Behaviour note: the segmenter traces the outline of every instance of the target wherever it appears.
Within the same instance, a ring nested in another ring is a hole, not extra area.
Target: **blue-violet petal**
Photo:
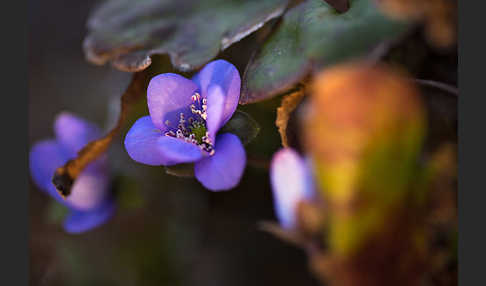
[[[237,107],[240,95],[241,79],[238,71],[234,65],[224,60],[216,60],[209,63],[197,74],[193,77],[193,81],[200,87],[201,94],[204,98],[208,97],[210,87],[214,85],[220,86],[225,97],[225,101],[222,118],[221,126],[225,124],[230,119]]]
[[[216,146],[214,155],[205,158],[195,164],[195,177],[208,189],[214,191],[228,190],[235,187],[239,183],[244,171],[246,163],[246,155],[245,150],[240,140],[236,135],[229,133],[225,133],[217,136],[216,141]]]
[[[295,151],[290,148],[283,148],[274,155],[271,163],[270,172],[271,182],[273,191],[275,211],[278,218],[282,226],[286,228],[291,228],[295,226],[296,222],[295,214],[297,205],[299,201],[307,199],[313,194],[313,182],[311,172],[304,159],[299,156]]]
[[[169,165],[192,162],[199,160],[203,155],[201,149],[197,146],[177,138],[166,136],[158,129],[154,125],[150,117],[146,116],[137,120],[126,135],[125,142],[125,148],[131,158],[136,161],[144,164],[157,166],[160,165]]]
[[[190,110],[190,106],[192,103],[192,95],[197,91],[198,87],[194,82],[177,74],[169,73],[166,73],[155,76],[150,80],[147,91],[147,102],[149,111],[152,121],[156,128],[157,128],[163,132],[167,130],[168,127],[176,129],[182,112],[188,119],[192,114]]]

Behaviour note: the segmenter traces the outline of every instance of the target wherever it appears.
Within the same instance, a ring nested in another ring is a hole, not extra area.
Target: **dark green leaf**
[[[125,71],[141,71],[151,64],[151,55],[158,54],[169,54],[173,65],[181,71],[188,71],[200,67],[216,56],[220,52],[259,28],[266,22],[282,14],[289,0],[206,0],[202,1],[190,0],[108,0],[96,9],[89,19],[88,24],[89,33],[84,42],[84,49],[87,59],[96,64],[103,64],[110,60],[118,69]]]
[[[339,12],[346,12],[349,8],[349,0],[323,0],[326,2],[335,9]]]
[[[167,174],[173,175],[179,177],[194,177],[194,164],[192,163],[188,163],[186,164],[179,164],[171,166],[165,166],[165,170]]]
[[[244,112],[237,110],[234,114],[232,118],[225,124],[225,126],[220,129],[219,133],[223,133],[227,132],[232,133],[238,136],[243,144],[245,145],[249,143],[259,134],[260,128],[257,122],[248,114]]]
[[[457,143],[457,132],[458,120],[457,105],[458,97],[448,92],[438,88],[421,84],[421,92],[425,107],[427,108],[427,116],[428,130],[426,139],[425,150],[430,153],[434,152],[446,142],[452,142]]]
[[[396,38],[406,31],[408,26],[406,23],[393,21],[387,18],[382,14],[371,0],[350,0],[350,8],[347,12],[339,14],[324,1],[320,0],[306,0],[288,11],[285,15],[282,22],[275,32],[270,36],[262,47],[251,60],[245,72],[243,79],[240,103],[244,104],[259,101],[273,96],[290,88],[310,72],[315,71],[325,66],[364,56],[382,43]]]

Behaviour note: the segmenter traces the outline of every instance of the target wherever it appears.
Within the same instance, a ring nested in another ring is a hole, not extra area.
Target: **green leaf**
[[[383,42],[392,40],[403,34],[409,26],[405,23],[394,21],[384,16],[375,5],[372,0],[350,0],[350,8],[347,12],[339,14],[324,1],[320,0],[306,0],[288,11],[285,15],[281,24],[255,55],[250,62],[243,77],[241,98],[239,103],[244,104],[263,100],[289,89],[306,76],[309,72],[318,70],[322,67],[357,58],[366,55]]]
[[[326,2],[332,7],[339,12],[346,12],[349,8],[349,0],[323,0]]]
[[[237,110],[229,121],[220,129],[219,133],[224,133],[228,132],[237,135],[243,144],[246,145],[252,141],[258,134],[260,130],[258,123],[248,114],[244,112]]]
[[[281,15],[286,7],[288,0],[230,0],[206,0],[202,1],[188,0],[141,0],[137,1],[129,0],[108,0],[98,7],[90,17],[88,21],[89,33],[84,42],[84,50],[88,60],[96,64],[103,64],[109,61],[120,70],[133,72],[143,70],[151,64],[151,55],[160,54],[170,54],[172,64],[181,71],[189,71],[200,67],[215,57],[218,53],[261,27],[268,21]]]

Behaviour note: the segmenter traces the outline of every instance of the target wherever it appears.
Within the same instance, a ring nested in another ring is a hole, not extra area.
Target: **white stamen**
[[[172,130],[165,132],[165,136],[174,137],[196,145],[202,150],[206,151],[209,155],[213,155],[215,152],[207,130],[205,135],[198,141],[196,138],[196,134],[192,133],[192,130],[201,128],[206,127],[207,111],[207,99],[203,98],[201,102],[201,95],[196,92],[191,96],[191,100],[195,103],[190,105],[190,109],[192,114],[196,115],[196,117],[189,117],[187,121],[185,119],[185,115],[182,113],[180,113],[178,125],[176,130]],[[166,119],[165,123],[168,127],[170,125],[170,121]]]

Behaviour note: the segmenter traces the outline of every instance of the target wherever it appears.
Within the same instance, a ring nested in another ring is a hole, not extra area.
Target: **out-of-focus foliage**
[[[325,253],[331,258],[316,261],[330,264],[320,271],[334,285],[417,285],[423,271],[420,266],[424,261],[426,244],[423,229],[425,220],[422,215],[428,188],[424,168],[418,163],[425,135],[425,114],[418,90],[405,76],[385,67],[373,67],[360,63],[331,67],[315,78],[304,123],[305,145],[313,159],[319,191],[326,204],[324,208],[326,231],[324,239],[329,248]],[[391,257],[398,259],[400,264],[381,264]]]
[[[145,93],[145,91],[149,78],[147,73],[142,71],[143,72],[134,73],[131,81],[120,99],[120,110],[117,122],[105,136],[89,142],[77,152],[76,157],[69,160],[62,166],[59,166],[56,170],[53,176],[52,182],[60,193],[64,196],[69,196],[74,183],[77,178],[88,164],[95,160],[106,152],[116,136],[121,130],[127,118],[129,113],[133,108],[141,99]]]
[[[341,61],[360,57],[371,51],[384,41],[395,39],[401,35],[409,27],[405,23],[389,19],[381,13],[372,0],[356,0],[350,1],[350,9],[340,15],[323,0],[306,0],[289,10],[284,16],[282,21],[275,32],[270,36],[252,59],[248,65],[243,78],[240,103],[244,104],[258,101],[268,98],[288,89],[304,77],[312,70],[317,70],[323,67],[338,63]]]
[[[142,196],[140,186],[138,186],[137,181],[131,177],[122,175],[117,177],[113,180],[114,188],[116,191],[117,202],[121,211],[126,211],[137,210],[144,206],[146,202],[144,197]]]
[[[180,164],[169,166],[164,166],[164,168],[167,174],[180,177],[194,177],[194,164],[192,163],[182,163],[184,164]]]
[[[258,123],[247,113],[237,110],[236,110],[231,119],[223,126],[219,132],[222,133],[229,132],[237,135],[243,144],[246,145],[252,141],[258,134],[260,130]]]
[[[141,71],[151,64],[151,55],[158,54],[169,54],[173,65],[179,70],[184,71],[192,70],[200,67],[216,56],[220,52],[249,34],[258,29],[266,22],[282,14],[287,4],[288,0],[268,0],[264,1],[256,0],[203,0],[143,0],[139,1],[127,0],[108,0],[99,6],[91,16],[88,22],[89,33],[84,42],[84,50],[88,60],[96,64],[103,64],[110,60],[119,69],[125,71]]]
[[[308,103],[321,92],[308,93],[307,82],[315,73],[354,58],[364,59],[376,47],[388,47],[379,59],[409,72],[415,78],[440,81],[453,85],[457,84],[457,52],[449,50],[436,52],[428,32],[441,39],[448,39],[449,12],[431,5],[428,13],[437,17],[398,17],[386,9],[379,11],[380,3],[402,3],[409,8],[447,1],[358,0],[350,1],[351,10],[341,14],[330,7],[342,0],[250,0],[107,0],[95,9],[88,23],[89,34],[85,40],[85,57],[97,64],[110,62],[123,71],[143,70],[151,77],[161,73],[184,71],[184,76],[190,78],[198,68],[216,56],[234,63],[240,72],[246,69],[242,103],[267,100],[242,106],[225,128],[229,128],[247,143],[248,166],[239,186],[227,193],[206,192],[193,178],[193,166],[147,167],[131,161],[122,145],[122,139],[134,121],[147,113],[146,85],[118,126],[120,98],[129,77],[112,77],[117,71],[87,65],[77,54],[85,26],[72,27],[76,21],[84,23],[90,3],[79,1],[71,6],[61,5],[57,0],[39,5],[32,30],[31,142],[45,136],[48,117],[57,109],[66,107],[96,118],[99,123],[110,113],[106,128],[121,128],[108,151],[115,179],[113,186],[119,208],[113,220],[105,226],[80,236],[69,236],[61,231],[60,223],[66,210],[48,202],[43,194],[31,188],[31,284],[66,285],[317,285],[316,276],[326,285],[413,285],[422,272],[421,285],[457,285],[457,214],[455,180],[454,144],[439,148],[445,141],[457,142],[457,97],[433,86],[421,87],[421,99],[425,102],[427,124],[426,145],[422,146],[424,115],[416,103],[416,91],[404,91],[415,79],[397,86],[395,76],[360,66],[362,76],[351,76],[351,69],[328,87],[333,98],[323,104]],[[257,228],[260,220],[274,220],[268,173],[269,160],[283,143],[303,155],[316,157],[322,201],[301,202],[296,209],[299,229],[287,233],[274,224],[272,232],[305,248],[305,252],[285,244]],[[309,143],[338,153],[350,160],[340,166]],[[320,108],[311,124],[299,125],[301,119],[314,108]],[[420,28],[399,21],[403,19],[425,24],[425,38]],[[299,96],[272,97],[284,91]],[[107,113],[101,106],[107,105],[105,95],[111,98]],[[334,118],[337,127],[322,118]],[[371,100],[362,100],[353,94],[361,94]],[[364,116],[357,121],[350,114]],[[65,74],[66,67],[75,73]]]
[[[349,0],[323,0],[332,6],[337,11],[342,13],[343,12],[347,11],[349,8]]]
[[[45,221],[48,223],[53,224],[57,224],[61,225],[64,219],[69,213],[69,209],[65,206],[56,202],[57,201],[51,201],[48,206],[47,210],[45,214]]]
[[[411,190],[410,186],[417,174],[417,159],[423,143],[425,123],[424,111],[416,88],[405,79],[387,69],[362,67],[358,65],[351,65],[331,68],[316,78],[308,113],[305,122],[306,144],[314,159],[317,171],[317,178],[322,192],[334,214],[335,221],[331,223],[330,247],[339,254],[348,254],[354,251],[365,241],[369,231],[374,231],[382,227],[388,211],[404,201]],[[354,209],[352,205],[359,202],[359,206]]]
[[[425,1],[421,0],[376,0],[380,5],[384,12],[397,19],[410,19],[424,22],[426,35],[430,42],[436,46],[442,48],[448,48],[455,43],[457,36],[457,0],[429,0]]]

